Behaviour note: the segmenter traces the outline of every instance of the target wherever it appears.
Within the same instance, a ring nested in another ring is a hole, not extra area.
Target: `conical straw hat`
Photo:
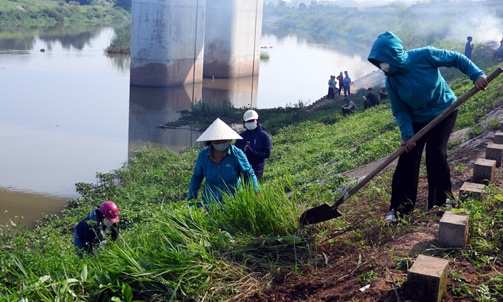
[[[196,141],[198,142],[207,141],[223,140],[242,139],[242,137],[238,134],[224,122],[221,119],[217,118],[201,135]]]

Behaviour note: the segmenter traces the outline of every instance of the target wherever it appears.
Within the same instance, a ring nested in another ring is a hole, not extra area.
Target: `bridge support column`
[[[206,11],[204,59],[204,67],[203,71],[204,77],[229,78],[245,76],[254,76],[258,75],[260,59],[260,49],[262,22],[263,0],[213,0],[207,2]]]
[[[202,82],[202,78],[204,47],[204,33],[206,6],[206,0],[132,0],[131,52],[130,85],[161,87],[179,86],[188,83]]]

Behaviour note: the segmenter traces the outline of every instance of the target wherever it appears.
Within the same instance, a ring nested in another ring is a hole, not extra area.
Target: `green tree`
[[[132,0],[116,0],[114,5],[122,8],[129,12],[131,12],[132,2]]]

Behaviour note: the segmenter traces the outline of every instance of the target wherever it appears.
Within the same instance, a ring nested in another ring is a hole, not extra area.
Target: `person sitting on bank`
[[[119,209],[115,203],[111,201],[106,201],[98,207],[93,209],[88,216],[81,220],[74,229],[74,245],[78,250],[77,254],[82,257],[82,251],[88,252],[86,254],[92,255],[97,246],[105,245],[109,236],[113,243],[115,242],[118,236]]]
[[[387,87],[381,87],[380,91],[379,89],[379,94],[380,102],[381,102],[386,99],[388,98],[388,94],[386,88]]]
[[[196,162],[190,182],[187,200],[196,199],[202,184],[203,179],[205,179],[205,183],[203,187],[202,198],[203,204],[196,202],[195,204],[191,203],[190,206],[207,207],[212,204],[223,202],[223,193],[233,194],[244,182],[251,181],[256,192],[259,192],[259,185],[255,173],[246,156],[238,147],[230,144],[231,140],[243,138],[218,117],[200,136],[196,141],[201,142],[206,142],[207,147],[200,151]],[[243,175],[244,180],[240,179]]]
[[[356,104],[349,99],[349,97],[345,97],[344,100],[345,103],[341,106],[342,111],[342,115],[344,116],[348,114],[351,114],[357,110],[357,108]]]
[[[380,104],[378,96],[373,92],[373,88],[369,87],[368,90],[367,88],[368,94],[362,98],[364,98],[364,109],[367,109],[371,107],[376,106]]]

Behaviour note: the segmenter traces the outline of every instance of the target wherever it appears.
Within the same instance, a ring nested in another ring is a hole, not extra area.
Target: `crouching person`
[[[80,221],[74,229],[74,246],[78,249],[77,254],[82,257],[84,250],[88,254],[93,254],[94,249],[98,246],[105,244],[109,237],[114,243],[118,236],[119,209],[113,201],[106,201],[98,207],[92,210],[89,215]]]

